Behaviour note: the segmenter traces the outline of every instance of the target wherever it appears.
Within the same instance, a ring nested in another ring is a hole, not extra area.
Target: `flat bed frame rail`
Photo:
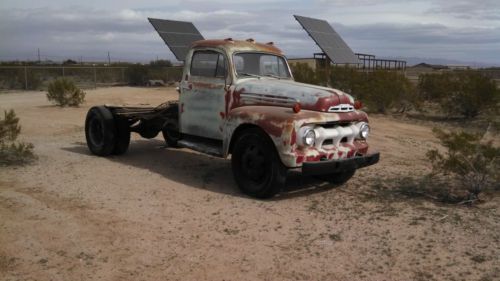
[[[178,101],[170,101],[161,104],[155,107],[150,107],[118,106],[106,105],[106,107],[110,109],[114,115],[120,118],[135,119],[141,119],[148,120],[157,118],[176,119],[178,118]]]

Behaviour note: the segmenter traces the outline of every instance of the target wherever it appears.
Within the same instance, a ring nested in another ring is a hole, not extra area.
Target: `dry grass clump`
[[[0,165],[6,166],[7,165],[20,165],[28,163],[36,159],[36,157],[33,152],[34,147],[33,144],[16,141],[17,138],[21,131],[21,128],[19,124],[19,118],[16,117],[14,110],[4,111],[4,118],[0,120]]]

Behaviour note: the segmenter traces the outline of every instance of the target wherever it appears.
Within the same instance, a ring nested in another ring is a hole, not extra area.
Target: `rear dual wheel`
[[[118,155],[125,153],[128,149],[130,141],[130,131],[127,120],[115,119],[113,115],[109,109],[103,106],[97,106],[91,108],[87,113],[85,125],[85,132],[88,149],[94,154],[100,156],[106,156],[111,154]]]
[[[178,147],[178,140],[179,142],[181,136],[178,129],[178,126],[174,124],[168,123],[162,130],[162,134],[167,145],[169,147],[175,148]]]

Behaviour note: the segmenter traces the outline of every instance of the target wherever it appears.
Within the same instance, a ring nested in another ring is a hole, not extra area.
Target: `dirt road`
[[[157,104],[177,97],[174,89],[149,89],[124,87],[87,90],[87,103],[80,108],[58,108],[47,102],[43,92],[0,94],[0,110],[13,108],[21,119],[23,129],[21,138],[34,143],[39,160],[32,165],[19,168],[0,168],[0,280],[303,280],[500,280],[500,225],[499,198],[494,198],[476,207],[460,207],[433,203],[419,199],[388,200],[376,189],[381,182],[392,181],[409,174],[426,173],[425,151],[437,145],[429,127],[377,116],[371,116],[373,132],[370,142],[373,148],[381,152],[382,158],[380,164],[362,170],[346,185],[331,189],[325,183],[295,174],[290,175],[286,193],[272,200],[261,201],[246,197],[238,191],[232,177],[229,161],[210,157],[186,150],[165,148],[163,139],[145,140],[134,137],[128,153],[120,157],[101,158],[90,155],[85,144],[83,126],[86,111],[92,104]]]

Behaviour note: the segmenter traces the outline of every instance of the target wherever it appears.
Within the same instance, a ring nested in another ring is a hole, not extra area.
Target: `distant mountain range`
[[[442,65],[454,65],[469,66],[473,68],[477,68],[490,67],[498,66],[498,64],[491,64],[480,62],[475,62],[455,60],[435,58],[408,57],[377,57],[377,59],[390,59],[403,60],[407,61],[407,66],[412,66],[420,63],[424,63]]]

